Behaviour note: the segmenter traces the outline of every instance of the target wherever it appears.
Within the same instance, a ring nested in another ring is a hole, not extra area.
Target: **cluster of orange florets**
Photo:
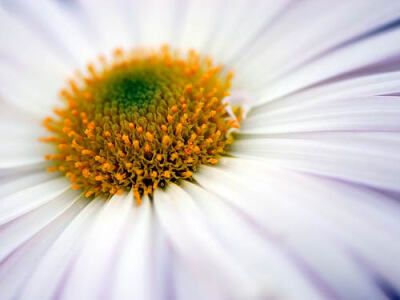
[[[228,145],[232,142],[231,129],[239,127],[239,119],[227,113],[226,106],[222,100],[227,95],[231,84],[232,72],[222,76],[222,66],[214,66],[210,58],[203,58],[191,50],[184,58],[178,53],[171,53],[168,47],[164,47],[159,51],[134,50],[128,53],[119,50],[115,51],[111,62],[100,56],[98,65],[88,64],[87,75],[79,75],[77,80],[70,80],[68,88],[61,91],[61,95],[67,104],[65,108],[53,110],[58,117],[44,119],[44,126],[54,134],[41,140],[52,143],[58,147],[54,154],[45,155],[47,159],[54,161],[54,166],[47,171],[61,171],[71,180],[74,189],[82,188],[86,197],[101,195],[109,196],[132,188],[138,203],[142,194],[152,195],[155,188],[165,186],[168,182],[189,179],[201,164],[216,164],[219,157],[225,153]]]

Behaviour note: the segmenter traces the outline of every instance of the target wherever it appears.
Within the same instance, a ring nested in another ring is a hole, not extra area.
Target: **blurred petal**
[[[77,63],[82,66],[86,64],[97,55],[93,46],[94,40],[89,27],[81,18],[76,18],[79,13],[75,6],[70,3],[61,1],[47,1],[18,0],[14,1],[8,1],[5,7],[9,12],[35,31],[38,34],[46,38],[47,41],[61,53],[68,62]],[[52,23],[52,27],[47,25]]]
[[[89,202],[83,198],[76,200],[75,206],[79,206],[79,210],[73,217],[69,219],[62,231],[58,233],[51,245],[44,249],[39,259],[32,265],[26,266],[26,271],[30,276],[20,288],[20,292],[21,298],[31,298],[50,299],[57,298],[63,291],[66,279],[74,262],[85,242],[85,240],[92,225],[95,221],[104,204],[103,200],[96,200]],[[44,231],[39,236],[43,239],[48,238],[48,232]],[[62,221],[63,215],[56,220]]]
[[[290,110],[298,108],[309,107],[317,104],[332,103],[339,100],[396,94],[400,91],[400,72],[394,71],[390,72],[346,79],[335,82],[313,87],[263,104],[259,106],[255,106],[248,116],[250,117],[273,113],[280,111]]]
[[[151,209],[151,204],[149,199],[144,199],[142,206],[131,209],[129,219],[123,231],[121,241],[117,244],[120,248],[118,258],[112,268],[114,274],[109,295],[111,299],[152,299],[156,291],[160,289],[152,271],[154,267],[154,261],[157,256],[156,252],[157,248],[153,246],[154,237],[156,234],[153,219],[153,213]],[[132,195],[129,195],[129,201],[133,200]]]
[[[51,201],[5,224],[1,225],[0,230],[0,238],[7,242],[2,244],[0,250],[0,261],[2,260],[13,251],[38,232],[44,228],[67,210],[74,202],[78,197],[76,192],[71,191],[67,193],[64,193],[62,197],[58,197]]]
[[[68,196],[67,190],[69,190],[71,185],[68,179],[64,177],[60,177],[39,184],[16,192],[10,195],[0,199],[0,224],[3,224],[20,216],[42,205],[59,197]]]
[[[13,16],[3,8],[4,4],[0,4],[0,26],[2,34],[0,36],[0,42],[2,46],[0,51],[2,59],[7,58],[14,62],[18,62],[26,67],[43,72],[40,74],[46,78],[46,70],[52,70],[54,76],[59,75],[63,76],[67,75],[70,70],[67,64],[63,61],[64,57],[46,41],[43,35],[37,34],[28,26],[23,24],[20,19]],[[26,51],[26,47],[21,47],[21,45],[29,45],[29,51]],[[41,59],[45,57],[45,60]]]
[[[191,195],[187,193],[176,185],[171,185],[166,192],[162,191],[156,190],[154,197],[154,201],[156,214],[167,237],[171,242],[179,257],[187,267],[191,269],[199,284],[209,292],[229,298],[229,295],[237,295],[234,297],[251,297],[260,293],[259,288],[246,274],[242,267],[236,264],[234,259],[229,253],[224,250],[214,234],[208,228],[204,218],[197,209],[194,203]]]
[[[85,239],[79,254],[75,259],[73,264],[68,272],[68,277],[63,284],[63,289],[60,296],[64,299],[75,299],[80,297],[87,299],[95,299],[109,292],[108,288],[110,280],[108,277],[118,256],[121,248],[119,242],[127,221],[132,217],[131,212],[133,205],[132,195],[124,195],[122,196],[114,196],[103,206],[98,214],[94,223]],[[91,280],[83,284],[82,278],[91,278]]]
[[[394,238],[400,230],[400,224],[397,218],[400,207],[382,194],[342,183],[326,181],[278,169],[272,166],[254,161],[232,159],[226,161],[224,166],[217,168],[205,168],[207,172],[200,172],[195,177],[200,184],[215,193],[249,217],[252,223],[260,226],[268,233],[276,236],[284,247],[302,261],[301,265],[318,279],[317,283],[324,285],[335,294],[345,298],[354,299],[364,298],[367,294],[374,294],[378,299],[382,297],[382,293],[375,284],[375,273],[380,275],[397,287],[399,283],[398,265],[392,261],[399,250],[400,243]],[[354,253],[361,256],[373,266],[368,273],[353,257]],[[386,220],[382,220],[382,215],[387,215]]]
[[[396,22],[400,16],[400,6],[398,2],[387,0],[383,1],[373,0],[368,1],[358,0],[350,2],[333,3],[312,0],[301,3],[293,2],[269,27],[265,27],[253,44],[249,44],[242,56],[234,62],[234,66],[246,86],[268,91],[268,101],[280,95],[287,94],[290,90],[294,90],[339,74],[381,61],[398,53],[395,47],[380,47],[385,39],[390,43],[395,43],[397,34]],[[293,30],[294,24],[303,24],[296,29],[296,34],[290,34]]]
[[[243,267],[250,278],[259,286],[264,288],[260,291],[260,295],[270,295],[277,298],[294,299],[300,294],[306,298],[319,298],[324,296],[325,292],[317,287],[313,286],[306,276],[292,262],[294,259],[279,246],[274,236],[259,232],[243,215],[240,211],[236,210],[231,207],[221,198],[211,190],[202,188],[195,184],[185,183],[183,187],[187,192],[191,194],[199,209],[206,219],[211,229],[220,240],[222,245],[229,254],[235,257],[235,263]],[[207,171],[203,172],[207,177]],[[290,282],[285,279],[291,278]]]
[[[2,298],[7,299],[14,299],[18,297],[24,285],[42,257],[72,220],[79,214],[87,202],[83,201],[77,201],[60,216],[53,221],[5,258],[1,261],[0,274],[0,289],[2,292]],[[39,286],[42,292],[55,288],[57,286],[49,285],[48,282]],[[58,257],[59,263],[64,261],[64,257]],[[53,276],[53,273],[47,273],[48,275]],[[79,235],[83,233],[80,231]]]
[[[307,137],[301,138],[276,138],[252,139],[237,141],[233,146],[232,153],[239,157],[257,158],[278,163],[280,167],[317,175],[321,175],[348,181],[391,190],[399,191],[398,181],[400,177],[400,159],[397,153],[400,149],[400,140],[375,135],[375,138],[355,133],[351,137],[347,134],[330,135],[330,139],[325,133],[319,140],[319,134],[311,138]]]

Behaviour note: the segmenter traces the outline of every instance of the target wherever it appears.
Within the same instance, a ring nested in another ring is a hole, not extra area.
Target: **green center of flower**
[[[67,104],[64,108],[55,110],[57,118],[47,118],[43,124],[54,134],[41,140],[57,144],[56,152],[45,156],[56,163],[48,171],[62,171],[73,183],[73,189],[82,188],[87,197],[101,195],[109,196],[132,189],[138,202],[143,194],[151,195],[156,188],[165,186],[169,182],[177,182],[183,179],[191,179],[193,174],[201,164],[215,164],[220,156],[225,154],[228,146],[232,142],[231,129],[239,127],[240,107],[235,110],[238,118],[233,118],[227,112],[223,99],[228,93],[231,83],[232,74],[222,75],[223,70],[222,66],[214,66],[210,59],[201,57],[192,50],[183,58],[177,53],[172,53],[165,47],[157,52],[148,52],[141,50],[134,50],[128,54],[116,49],[112,62],[107,62],[103,56],[99,58],[102,67],[96,69],[92,63],[88,65],[88,76],[82,76],[76,80],[70,80],[68,88],[61,91],[61,95]]]
[[[131,107],[132,105],[141,106],[148,104],[159,95],[162,93],[160,88],[163,84],[160,77],[149,71],[146,72],[137,73],[125,72],[118,72],[119,74],[114,75],[106,81],[100,84],[92,89],[93,94],[96,98],[101,99],[105,102],[116,102],[121,107]]]

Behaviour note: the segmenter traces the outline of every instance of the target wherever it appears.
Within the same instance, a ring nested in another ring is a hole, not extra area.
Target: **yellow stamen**
[[[177,182],[181,179],[190,180],[200,164],[216,164],[220,156],[225,154],[233,138],[229,133],[230,129],[240,127],[241,109],[232,109],[237,118],[233,118],[227,113],[223,98],[229,94],[233,72],[223,73],[223,67],[214,65],[211,59],[203,57],[191,49],[186,56],[171,50],[168,46],[164,46],[158,51],[148,51],[141,49],[128,51],[118,48],[113,53],[113,61],[107,61],[104,56],[99,56],[99,62],[88,64],[86,72],[77,72],[76,78],[69,79],[66,87],[58,93],[65,101],[65,107],[54,109],[55,118],[48,117],[43,122],[43,126],[53,133],[50,137],[41,137],[40,141],[55,144],[55,152],[44,157],[54,163],[54,167],[46,168],[50,172],[61,171],[73,182],[72,189],[82,188],[85,197],[102,195],[109,196],[131,190],[139,205],[143,195],[152,196],[154,190],[171,182]]]

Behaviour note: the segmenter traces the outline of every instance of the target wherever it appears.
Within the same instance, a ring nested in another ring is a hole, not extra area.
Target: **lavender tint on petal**
[[[312,267],[307,264],[307,262],[294,252],[289,246],[285,244],[270,232],[264,227],[263,227],[250,217],[242,211],[230,203],[226,202],[230,207],[248,223],[253,227],[255,231],[264,239],[269,240],[270,244],[275,246],[290,260],[291,260],[298,270],[300,270],[302,273],[320,294],[324,296],[325,299],[330,299],[335,300],[340,298],[334,290],[330,288],[329,284],[324,281],[315,271]]]

